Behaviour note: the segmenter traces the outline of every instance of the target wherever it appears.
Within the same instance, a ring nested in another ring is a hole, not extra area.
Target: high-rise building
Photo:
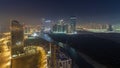
[[[108,26],[108,31],[113,31],[112,25],[110,23]]]
[[[71,27],[70,33],[74,33],[76,29],[76,18],[77,20],[76,16],[71,16],[70,19],[70,29]]]
[[[110,31],[111,30],[111,26],[108,24],[104,24],[92,23],[85,23],[87,24],[83,23],[85,24],[78,24],[76,25],[76,29],[77,31],[82,30],[94,32],[103,32]]]
[[[19,21],[13,20],[11,22],[11,26],[10,24],[11,28],[10,31],[11,29],[11,46],[14,46],[12,47],[17,46],[23,46],[23,41],[24,43],[23,39],[24,41],[24,34],[23,25],[18,22]]]
[[[27,35],[32,34],[35,32],[39,32],[41,29],[41,25],[24,25],[24,34],[29,34]]]
[[[62,21],[61,19],[57,24],[53,25],[53,33],[67,33],[68,31],[68,24],[64,23],[63,19]]]

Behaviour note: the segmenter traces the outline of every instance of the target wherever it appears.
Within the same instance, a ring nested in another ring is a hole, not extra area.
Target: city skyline
[[[31,24],[40,24],[42,18],[44,18],[54,20],[64,19],[67,20],[73,15],[77,17],[78,23],[92,23],[90,22],[99,23],[106,23],[115,24],[120,22],[119,17],[120,19],[120,8],[119,10],[120,4],[119,6],[120,1],[118,0],[69,0],[56,0],[58,1],[52,0],[54,1],[46,0],[29,0],[31,1],[23,0],[1,0],[0,3],[0,20],[1,30],[4,29],[9,29],[5,27],[10,25],[9,24],[10,19],[14,19],[18,20],[22,23]]]

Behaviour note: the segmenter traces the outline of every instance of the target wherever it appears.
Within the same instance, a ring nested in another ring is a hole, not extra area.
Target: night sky
[[[92,22],[97,23],[109,23],[113,24],[116,23],[120,23],[120,1],[118,0],[0,0],[0,23],[3,29],[3,26],[8,26],[9,24],[9,20],[12,19],[16,19],[22,23],[31,24],[39,24],[41,20],[41,18],[45,18],[54,20],[63,19],[67,20],[71,16],[77,16],[79,24],[80,23],[88,23]],[[4,27],[4,28],[8,29],[5,27]]]

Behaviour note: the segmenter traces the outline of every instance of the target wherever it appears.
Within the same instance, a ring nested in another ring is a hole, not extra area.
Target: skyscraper
[[[23,26],[24,25],[21,25],[18,21],[14,20],[12,20],[11,23],[10,27],[11,25],[11,30],[10,28],[11,32],[11,46],[14,46],[12,47],[17,46],[23,46],[24,35]]]
[[[112,25],[110,23],[108,26],[108,31],[113,31]]]
[[[76,16],[71,16],[70,19],[70,25],[71,31],[69,32],[74,33],[76,29]]]
[[[53,33],[68,33],[68,24],[64,23],[64,21],[63,20],[59,20],[57,24],[53,25]]]

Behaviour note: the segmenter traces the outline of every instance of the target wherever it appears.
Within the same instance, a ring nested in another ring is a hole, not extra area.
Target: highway
[[[9,36],[5,36],[8,34],[4,34],[3,33],[4,37],[0,39],[0,68],[10,68],[11,64],[11,51],[10,50],[6,44],[7,44],[8,41],[9,43]]]

